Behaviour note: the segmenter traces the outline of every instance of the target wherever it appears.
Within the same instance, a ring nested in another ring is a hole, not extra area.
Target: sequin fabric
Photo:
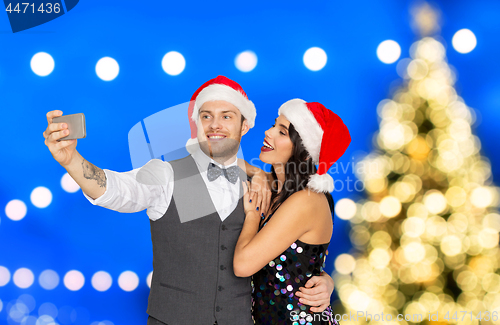
[[[338,324],[335,320],[330,306],[322,313],[312,313],[309,306],[300,303],[295,294],[312,276],[320,274],[324,266],[328,244],[315,245],[307,244],[297,240],[285,251],[265,266],[253,276],[253,315],[256,325],[278,324],[303,325]]]

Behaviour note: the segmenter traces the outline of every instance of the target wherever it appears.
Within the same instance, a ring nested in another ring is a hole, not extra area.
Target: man
[[[251,291],[250,278],[237,278],[233,271],[233,256],[236,243],[244,221],[241,179],[247,179],[237,166],[238,162],[236,157],[241,138],[254,124],[256,114],[254,106],[239,84],[223,76],[219,76],[203,84],[193,95],[189,110],[193,121],[192,129],[197,138],[188,141],[187,147],[191,154],[183,159],[167,162],[156,159],[151,160],[143,167],[123,173],[100,169],[84,159],[76,150],[76,140],[56,141],[68,134],[67,126],[62,123],[52,123],[52,118],[62,115],[62,111],[52,111],[47,114],[48,126],[44,134],[46,144],[54,157],[80,186],[84,194],[91,203],[120,212],[136,212],[146,209],[150,220],[153,248],[153,274],[147,311],[149,315],[148,324],[193,325],[248,325],[253,324],[251,313]],[[314,306],[327,305],[334,283],[327,274],[310,280],[310,289],[305,289],[301,296],[306,304]]]

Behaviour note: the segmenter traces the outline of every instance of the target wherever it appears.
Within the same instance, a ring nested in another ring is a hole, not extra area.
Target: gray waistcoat
[[[233,259],[234,249],[243,225],[245,215],[241,198],[235,210],[222,222],[216,211],[204,182],[192,157],[188,157],[170,162],[174,172],[174,191],[170,205],[163,217],[155,221],[150,221],[153,247],[153,274],[147,312],[151,316],[169,325],[213,325],[216,320],[219,325],[247,325],[254,324],[251,315],[251,291],[250,278],[240,278],[235,276],[233,270]],[[179,218],[179,211],[188,211],[194,209],[208,211],[206,216],[187,221],[185,217]]]

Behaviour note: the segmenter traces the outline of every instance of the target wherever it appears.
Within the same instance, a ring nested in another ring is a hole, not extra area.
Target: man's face
[[[249,128],[246,120],[242,123],[241,121],[242,117],[238,108],[228,102],[222,101],[210,101],[203,104],[199,111],[198,132],[197,136],[200,146],[204,153],[214,159],[219,158],[224,158],[229,159],[237,154],[240,143],[241,137],[248,132]]]

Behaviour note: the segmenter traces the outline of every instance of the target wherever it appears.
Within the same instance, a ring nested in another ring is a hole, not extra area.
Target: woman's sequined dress
[[[306,282],[314,275],[319,275],[323,269],[328,244],[315,245],[307,244],[297,240],[285,251],[265,266],[253,276],[253,315],[256,325],[286,324],[295,325],[319,325],[336,324],[330,305],[323,313],[312,313],[309,306],[300,303],[295,294],[299,288],[305,286]]]

